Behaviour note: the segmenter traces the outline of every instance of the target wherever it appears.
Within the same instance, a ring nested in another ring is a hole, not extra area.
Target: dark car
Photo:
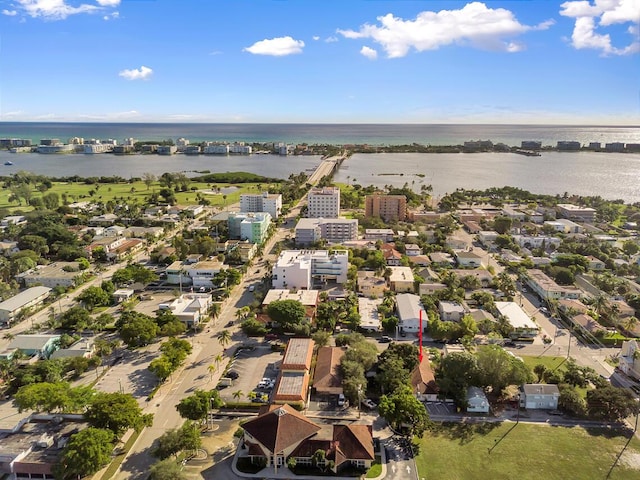
[[[275,340],[279,338],[277,334],[271,333],[267,333],[264,338],[266,339],[264,340]]]
[[[384,335],[385,336],[381,336],[379,340],[380,343],[388,343],[392,342],[392,338],[390,336]]]
[[[240,375],[236,372],[237,371],[231,370],[227,372],[226,377],[230,378],[234,380],[238,378],[239,376]]]
[[[233,326],[234,325],[234,321],[229,321],[225,326],[225,328],[228,328]]]

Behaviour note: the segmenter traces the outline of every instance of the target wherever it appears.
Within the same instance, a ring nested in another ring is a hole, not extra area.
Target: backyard
[[[519,423],[491,424],[441,424],[419,441],[419,452],[416,458],[419,478],[443,480],[451,479],[459,480],[483,478],[500,479],[520,479],[571,480],[603,478],[630,480],[640,479],[640,441],[634,437],[612,470],[614,463],[627,442],[629,432],[615,431],[600,428],[560,427]]]

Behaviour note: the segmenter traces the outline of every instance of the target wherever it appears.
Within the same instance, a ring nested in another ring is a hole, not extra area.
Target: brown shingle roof
[[[434,374],[429,361],[428,357],[424,357],[421,363],[417,365],[411,374],[411,386],[416,388],[418,393],[424,394],[427,393],[433,394],[438,393],[439,390],[436,384]]]
[[[350,425],[334,425],[333,436],[335,452],[334,460],[337,468],[343,462],[347,460],[374,460],[375,456],[371,425],[352,424]]]
[[[339,347],[323,347],[318,350],[313,386],[318,393],[333,394],[338,394],[343,392],[342,385],[342,376],[339,368],[341,359],[346,351]]]
[[[265,447],[272,453],[280,452],[285,449],[295,445],[310,437],[320,430],[319,426],[309,420],[303,415],[288,405],[277,406],[273,405],[268,412],[248,422],[243,425],[244,430]]]

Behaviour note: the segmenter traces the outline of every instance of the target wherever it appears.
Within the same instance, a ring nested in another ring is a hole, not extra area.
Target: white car
[[[377,404],[370,399],[366,398],[360,403],[369,409],[375,409],[377,406]]]

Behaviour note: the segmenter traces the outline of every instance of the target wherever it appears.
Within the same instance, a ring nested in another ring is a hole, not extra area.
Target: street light
[[[361,416],[361,401],[362,389],[362,385],[360,384],[359,383],[357,387],[358,399],[358,418],[362,417]]]

